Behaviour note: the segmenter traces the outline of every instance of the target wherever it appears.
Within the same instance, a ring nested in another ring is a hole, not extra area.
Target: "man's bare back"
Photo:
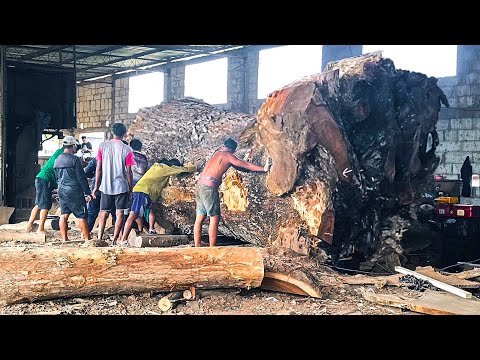
[[[218,188],[221,184],[223,175],[231,165],[241,171],[268,172],[271,165],[271,159],[268,159],[264,167],[238,159],[234,154],[237,144],[232,138],[225,140],[224,144],[209,160],[199,178],[195,192],[195,198],[197,206],[196,211],[197,214],[194,227],[194,240],[196,248],[201,246],[201,235],[203,222],[207,216],[210,218],[209,231],[209,242],[210,246],[216,246],[216,241],[219,221],[220,219],[220,200]]]
[[[231,153],[229,149],[225,147],[223,147],[215,153],[206,164],[204,169],[201,174],[197,184],[201,184],[213,187],[218,187],[221,183],[223,174],[232,166],[241,170],[246,170],[260,172],[265,172],[264,166],[259,166],[252,163],[241,160]]]

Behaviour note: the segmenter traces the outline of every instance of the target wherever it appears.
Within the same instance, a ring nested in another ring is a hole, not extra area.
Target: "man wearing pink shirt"
[[[112,140],[101,143],[97,154],[96,182],[93,194],[100,190],[101,194],[99,219],[98,240],[102,239],[106,222],[110,210],[115,204],[117,221],[115,223],[113,242],[115,244],[120,234],[124,218],[124,211],[130,208],[130,203],[133,185],[133,176],[131,167],[135,164],[133,151],[129,146],[124,144],[122,140],[127,131],[125,125],[121,123],[115,123],[112,128],[114,136]]]

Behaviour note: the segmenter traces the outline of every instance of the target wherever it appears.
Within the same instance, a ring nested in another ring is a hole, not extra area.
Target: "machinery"
[[[76,97],[76,87],[74,70],[54,67],[8,62],[6,81],[7,85],[6,98],[6,131],[5,198],[6,205],[16,209],[9,221],[16,222],[27,220],[34,205],[35,197],[34,179],[40,170],[41,166],[38,161],[38,153],[42,148],[42,134],[53,136],[62,136],[61,129],[70,129],[76,127],[75,101]]]
[[[442,234],[446,246],[444,251],[450,252],[458,258],[471,259],[480,257],[480,198],[472,198],[460,197],[461,180],[451,180],[437,179],[434,181],[435,189],[433,192],[424,194],[422,200],[423,200],[417,212],[418,220],[423,223],[428,223],[432,229]]]

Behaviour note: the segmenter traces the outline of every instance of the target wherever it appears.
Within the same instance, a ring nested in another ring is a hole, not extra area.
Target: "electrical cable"
[[[449,268],[457,266],[460,266],[457,263],[443,268],[438,270],[442,271]],[[480,260],[480,258],[478,258],[478,259],[470,261],[468,261],[466,262],[474,263]]]
[[[325,264],[321,264],[323,265],[332,268],[340,270],[349,271],[362,274],[366,274],[383,275],[392,275],[392,273],[380,273],[364,271],[356,270],[345,268],[340,267],[333,265]]]

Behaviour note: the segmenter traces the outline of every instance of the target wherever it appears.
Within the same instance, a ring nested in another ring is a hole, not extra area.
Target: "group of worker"
[[[45,233],[45,223],[48,213],[52,206],[52,192],[57,187],[61,211],[60,222],[60,233],[63,241],[68,241],[67,231],[69,214],[73,213],[78,220],[78,224],[87,245],[91,244],[91,233],[98,216],[98,240],[102,240],[108,216],[111,212],[115,222],[112,243],[126,244],[129,235],[136,222],[138,230],[142,231],[144,216],[149,225],[149,234],[156,234],[155,227],[156,204],[168,182],[170,176],[185,173],[193,173],[198,169],[193,165],[184,165],[177,159],[163,159],[149,167],[147,157],[141,152],[142,144],[139,139],[132,139],[128,145],[123,139],[128,129],[121,123],[115,123],[112,127],[113,139],[101,143],[96,156],[83,168],[81,159],[74,155],[81,144],[72,136],[66,136],[63,140],[63,148],[58,149],[45,164],[35,179],[36,198],[26,230],[32,231],[34,222],[40,210],[39,231]],[[194,246],[201,246],[201,233],[203,223],[207,216],[210,218],[209,231],[209,245],[215,247],[220,216],[220,199],[218,189],[221,184],[223,175],[231,165],[241,171],[268,172],[272,163],[270,158],[263,167],[238,159],[234,154],[238,143],[229,137],[206,163],[195,187],[196,211],[196,220],[194,226]],[[86,141],[83,137],[83,148],[92,148],[85,145]],[[90,187],[87,178],[91,178]]]

